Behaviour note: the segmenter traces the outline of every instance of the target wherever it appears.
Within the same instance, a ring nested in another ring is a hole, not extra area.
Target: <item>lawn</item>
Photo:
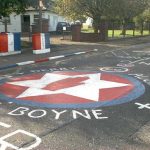
[[[117,38],[122,37],[124,36],[122,35],[121,34],[122,30],[114,30],[114,37],[119,37]],[[94,30],[91,28],[87,29],[82,29],[82,32],[87,33],[94,33]],[[133,30],[126,30],[126,37],[134,36],[133,35]],[[135,36],[140,36],[141,35],[140,30],[135,30]],[[110,37],[111,38],[113,33],[112,29],[111,31],[110,29],[108,32],[108,37]],[[143,35],[149,35],[149,31],[148,30],[144,30],[143,33]]]
[[[114,33],[114,37],[121,37],[124,35],[121,35],[122,31],[123,30],[115,30]],[[128,37],[129,36],[133,36],[133,30],[126,30],[126,36]],[[135,36],[140,36],[141,34],[140,30],[135,30],[135,34],[134,32]],[[149,31],[148,30],[144,30],[143,33],[143,35],[149,35]],[[112,36],[113,31],[111,30],[109,30],[108,33],[109,37],[113,37]]]

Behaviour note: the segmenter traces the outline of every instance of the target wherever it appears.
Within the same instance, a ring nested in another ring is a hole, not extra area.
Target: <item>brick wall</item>
[[[81,30],[81,25],[73,25],[72,28],[72,41],[81,42],[94,42],[107,41],[108,39],[108,32],[107,27],[105,23],[105,22],[101,24],[101,28],[100,26],[101,32],[99,33],[82,33]]]
[[[80,33],[80,41],[83,42],[100,42],[101,41],[100,34],[96,33],[98,34],[94,33]]]

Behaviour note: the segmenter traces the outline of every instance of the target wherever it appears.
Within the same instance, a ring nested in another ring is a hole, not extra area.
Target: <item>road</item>
[[[97,48],[97,50],[86,54],[74,55],[69,57],[57,59],[52,61],[19,67],[1,71],[0,92],[1,92],[0,99],[0,130],[1,128],[0,137],[1,150],[18,149],[23,150],[27,149],[44,150],[115,150],[149,150],[150,142],[150,91],[150,44],[148,41],[139,43],[129,44],[133,40],[129,40],[124,47],[120,45],[116,46],[111,42],[109,46],[105,44],[90,46],[85,45],[84,50],[89,50]],[[57,55],[67,54],[68,51],[58,51]],[[71,47],[69,53],[75,51]]]

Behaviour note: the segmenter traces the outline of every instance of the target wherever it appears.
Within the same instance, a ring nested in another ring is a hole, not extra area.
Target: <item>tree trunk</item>
[[[125,36],[126,34],[126,23],[124,19],[122,25],[122,30],[121,35]]]
[[[98,33],[98,29],[95,25],[94,29],[94,33]]]
[[[94,33],[98,33],[99,31],[100,19],[101,18],[93,18],[93,23]]]
[[[126,29],[124,24],[123,26],[121,35],[124,35],[125,37],[126,33]]]
[[[97,18],[93,18],[93,23],[94,33],[99,33],[100,35],[100,40],[102,41],[106,41],[108,38],[108,25],[106,20],[102,20],[100,16]]]
[[[100,35],[101,41],[107,41],[108,39],[108,22],[105,20],[101,20],[100,27],[99,26],[100,31]]]
[[[5,30],[6,34],[8,31],[7,24],[7,20],[8,19],[4,18],[4,22]]]
[[[142,35],[143,35],[144,27],[144,22],[142,20],[141,25],[141,32],[140,30],[141,34]]]

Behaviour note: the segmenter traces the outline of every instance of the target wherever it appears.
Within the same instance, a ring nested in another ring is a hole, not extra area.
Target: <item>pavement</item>
[[[104,150],[149,150],[150,142],[150,103],[149,99],[150,95],[150,86],[150,36],[132,39],[117,40],[101,43],[80,43],[70,42],[63,40],[52,42],[51,53],[40,55],[33,55],[31,49],[25,49],[21,55],[8,56],[0,58],[0,67],[21,62],[37,60],[50,57],[75,53],[83,51],[87,52],[96,49],[99,51],[94,51],[90,53],[70,56],[36,64],[32,64],[9,69],[1,70],[0,90],[0,131],[0,150],[11,150],[15,149],[24,150],[30,149],[41,150]]]
[[[98,43],[94,43],[74,42],[66,40],[62,40],[61,38],[53,37],[55,38],[51,38],[51,53],[36,55],[34,55],[32,51],[31,44],[28,44],[29,39],[28,38],[22,39],[27,43],[23,44],[22,54],[18,55],[9,56],[5,56],[1,57],[0,64],[1,67],[4,66],[16,63],[27,61],[37,60],[45,58],[59,55],[63,55],[76,52],[83,51],[87,51],[95,49],[97,49],[102,52],[108,51],[110,50],[114,50],[141,43],[149,42],[149,37],[138,38],[132,39],[126,39],[124,40],[122,39],[118,41],[119,40],[112,40],[108,42]]]

